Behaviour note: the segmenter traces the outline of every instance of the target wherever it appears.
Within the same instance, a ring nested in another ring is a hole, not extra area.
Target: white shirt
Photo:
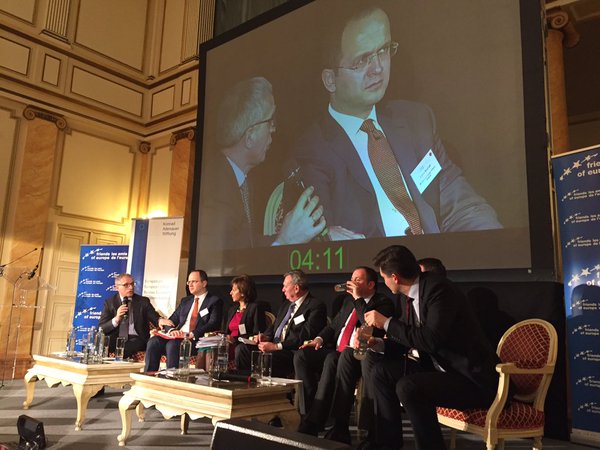
[[[385,192],[378,179],[375,173],[368,154],[368,134],[360,129],[364,121],[363,119],[337,112],[329,104],[329,112],[332,117],[343,129],[351,141],[366,171],[375,193],[381,218],[383,223],[384,231],[386,236],[403,236],[409,225],[402,213],[396,209]],[[383,133],[383,131],[378,123],[374,106],[367,119],[373,120],[375,128]],[[406,186],[402,172],[398,165],[398,169]],[[407,192],[410,198],[410,193],[406,187]]]
[[[280,338],[280,342],[276,344],[279,350],[283,350],[283,344],[282,346],[281,342],[284,341],[287,330],[295,314],[299,309],[301,305],[306,298],[308,294],[307,292],[305,295],[304,295],[294,302],[292,302],[295,306],[292,314],[288,320],[287,324],[286,325],[282,331]]]
[[[350,317],[352,313],[352,311],[351,311],[346,320],[343,327],[342,326],[342,331],[338,337],[336,344],[336,350],[339,345],[343,334],[343,333],[350,319]],[[354,346],[355,337],[358,331],[358,327],[355,327],[351,335],[350,340],[348,347],[356,348]],[[367,298],[363,298],[366,304],[368,304],[368,303],[372,297],[373,296],[371,296]],[[353,302],[356,301],[353,298]],[[322,340],[323,342],[322,338],[318,337]]]
[[[190,322],[193,310],[193,303],[192,306],[189,311],[186,320],[184,324],[180,329],[182,331],[187,333],[194,330],[190,330]],[[207,291],[199,296],[198,297],[198,312],[202,311],[202,304],[207,295]],[[198,338],[198,335],[193,337]]]
[[[246,174],[237,166],[233,160],[228,157],[226,157],[227,160],[231,166],[234,173],[239,187],[245,182],[246,178]]]

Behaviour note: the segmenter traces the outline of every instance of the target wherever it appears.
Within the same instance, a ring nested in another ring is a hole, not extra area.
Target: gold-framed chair
[[[495,367],[500,376],[496,398],[489,409],[460,410],[438,407],[437,412],[438,421],[443,425],[451,428],[450,450],[456,449],[456,430],[480,435],[486,443],[488,450],[494,450],[498,444],[499,450],[504,450],[504,438],[533,438],[533,450],[541,450],[544,430],[544,404],[549,385],[553,374],[557,356],[557,332],[551,324],[541,319],[529,319],[515,324],[504,333],[498,345],[497,352],[501,362]],[[515,391],[512,400],[507,403],[509,387],[511,380]]]

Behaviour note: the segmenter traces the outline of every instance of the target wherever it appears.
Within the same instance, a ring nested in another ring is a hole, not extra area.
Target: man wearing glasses
[[[208,279],[206,271],[197,269],[190,272],[188,276],[187,286],[190,294],[182,299],[178,307],[169,318],[168,322],[164,328],[167,337],[158,334],[150,338],[146,347],[145,366],[145,372],[159,370],[161,355],[167,355],[167,368],[177,368],[179,361],[179,352],[181,340],[187,335],[192,342],[192,355],[197,354],[196,343],[198,338],[203,337],[206,332],[219,331],[221,324],[223,302],[218,296],[210,294],[207,289]]]
[[[148,298],[134,293],[135,283],[131,274],[119,274],[115,279],[116,294],[105,300],[103,310],[100,317],[99,324],[103,331],[109,338],[109,351],[114,352],[117,337],[122,337],[126,339],[123,358],[128,358],[137,352],[145,350],[150,334],[149,323],[158,326],[173,325],[171,321],[160,317]]]
[[[443,145],[436,133],[434,116],[429,107],[423,104],[401,100],[382,102],[390,80],[391,58],[397,53],[398,43],[391,39],[390,22],[386,12],[376,6],[362,2],[342,1],[338,10],[340,15],[326,24],[324,39],[325,52],[321,79],[329,95],[328,111],[319,121],[311,126],[300,140],[294,155],[302,168],[305,181],[314,187],[320,198],[328,224],[340,226],[367,237],[400,236],[416,234],[500,228],[495,211],[473,190],[457,166],[448,159]]]
[[[219,106],[216,139],[220,151],[207,156],[207,162],[202,174],[203,180],[200,203],[199,238],[207,246],[218,250],[308,242],[323,231],[326,225],[317,196],[312,196],[313,188],[309,187],[301,194],[294,207],[283,219],[280,231],[273,237],[265,237],[259,231],[262,224],[261,213],[253,203],[252,185],[248,181],[249,172],[264,161],[275,131],[275,104],[271,83],[263,77],[256,77],[239,82],[227,91]]]

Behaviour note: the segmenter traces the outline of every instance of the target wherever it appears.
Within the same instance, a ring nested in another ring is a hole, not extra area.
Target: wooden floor
[[[25,397],[24,383],[20,380],[6,382],[0,390],[0,444],[15,444],[18,440],[16,422],[19,415],[25,414],[43,423],[49,447],[53,449],[81,449],[92,450],[117,448],[117,436],[120,432],[121,426],[118,404],[122,391],[108,388],[103,396],[91,400],[88,409],[83,429],[78,432],[74,431],[76,405],[71,387],[48,388],[44,381],[38,382],[32,406],[27,412],[22,409],[22,403]],[[125,448],[132,449],[209,449],[212,437],[213,427],[209,421],[200,419],[191,423],[189,433],[185,436],[180,434],[178,417],[166,421],[160,413],[150,408],[146,413],[146,422],[140,423],[134,418],[131,435]],[[464,434],[459,434],[457,450],[485,450],[485,444],[480,440]],[[544,439],[544,450],[582,450],[592,448],[567,442]],[[511,440],[505,446],[506,450],[531,449],[530,440]],[[405,422],[405,450],[415,449],[409,422]],[[353,444],[357,445],[360,440],[357,429],[353,427]]]

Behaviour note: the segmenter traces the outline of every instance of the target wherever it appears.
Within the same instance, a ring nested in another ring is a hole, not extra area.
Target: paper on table
[[[258,342],[257,342],[253,340],[241,337],[238,337],[238,341],[241,342],[245,344],[254,345],[258,345]]]

